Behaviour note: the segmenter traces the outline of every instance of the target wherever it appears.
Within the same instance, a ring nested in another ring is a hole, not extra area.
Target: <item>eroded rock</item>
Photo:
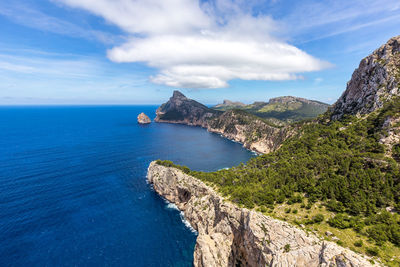
[[[151,123],[151,119],[144,113],[143,112],[139,114],[137,118],[138,123],[143,124],[147,124]]]
[[[194,265],[199,267],[248,266],[301,266],[308,267],[319,266],[323,267],[334,266],[348,266],[357,267],[372,266],[367,257],[356,253],[348,249],[341,247],[335,243],[326,241],[311,233],[307,233],[303,230],[284,222],[245,208],[241,208],[225,200],[210,187],[199,180],[175,168],[162,166],[152,162],[149,167],[147,179],[153,186],[155,191],[169,201],[174,203],[183,213],[191,225],[198,233],[194,254]]]

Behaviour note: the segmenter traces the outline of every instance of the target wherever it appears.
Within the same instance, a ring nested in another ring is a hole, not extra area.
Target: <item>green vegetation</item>
[[[236,109],[244,110],[259,117],[264,118],[279,125],[296,122],[301,120],[314,118],[327,111],[329,105],[324,103],[293,97],[280,97],[270,100],[270,102],[256,102],[250,105],[237,105],[233,101],[231,105],[220,105],[212,109],[224,111]]]
[[[389,156],[384,145],[379,143],[379,139],[386,134],[382,126],[386,118],[400,116],[400,100],[396,99],[364,118],[348,116],[339,121],[329,121],[329,114],[320,117],[316,123],[308,122],[303,123],[301,132],[295,137],[285,141],[280,149],[275,152],[251,159],[246,165],[242,164],[233,168],[210,173],[191,171],[186,167],[174,166],[202,180],[216,185],[220,193],[239,205],[249,208],[254,208],[282,219],[311,226],[319,232],[330,230],[340,237],[339,242],[357,251],[366,253],[373,256],[379,255],[389,265],[400,264],[400,214],[385,211],[387,207],[400,207],[400,170],[398,161],[399,145],[394,146],[392,150],[393,158]]]
[[[286,253],[290,251],[290,244],[286,244],[284,247],[284,250]]]

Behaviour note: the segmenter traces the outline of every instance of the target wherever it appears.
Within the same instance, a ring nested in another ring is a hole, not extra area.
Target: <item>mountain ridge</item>
[[[225,111],[235,109],[239,109],[244,110],[259,117],[275,121],[276,123],[281,125],[296,122],[301,120],[314,118],[328,110],[330,105],[319,101],[306,99],[305,98],[290,96],[282,96],[271,98],[268,102],[258,101],[248,105],[238,102],[226,101],[225,99],[223,104],[219,104],[211,108],[213,109]]]

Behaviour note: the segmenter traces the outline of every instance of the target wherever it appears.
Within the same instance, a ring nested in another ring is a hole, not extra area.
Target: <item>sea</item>
[[[159,159],[171,160],[196,170],[212,171],[244,163],[255,155],[238,144],[198,127],[154,122],[148,125],[139,125],[136,120],[138,114],[144,112],[153,119],[157,106],[19,106],[15,107],[0,107],[0,266],[192,266],[196,234],[184,220],[183,216],[176,208],[157,195],[146,181],[146,172],[150,162]]]

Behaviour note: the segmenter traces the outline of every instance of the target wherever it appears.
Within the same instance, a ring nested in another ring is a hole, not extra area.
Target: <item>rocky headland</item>
[[[200,126],[207,129],[208,131],[217,133],[229,139],[242,143],[247,148],[262,153],[268,153],[277,149],[284,140],[293,132],[292,128],[273,125],[270,121],[266,120],[241,110],[229,110],[225,112],[220,111],[209,108],[202,104],[194,100],[188,98],[178,91],[174,91],[173,95],[169,100],[157,109],[155,121],[159,122],[176,123],[194,126]]]
[[[241,208],[234,204],[229,202],[222,197],[212,188],[196,178],[186,174],[180,170],[173,167],[166,167],[153,162],[149,165],[147,177],[148,182],[152,184],[155,191],[169,201],[175,204],[183,212],[185,217],[191,225],[198,233],[194,254],[194,267],[231,266],[300,266],[309,267],[318,266],[326,267],[336,266],[343,267],[347,266],[358,267],[373,266],[368,258],[336,244],[325,240],[311,233],[284,222],[245,208]],[[374,266],[380,266],[376,262]]]

